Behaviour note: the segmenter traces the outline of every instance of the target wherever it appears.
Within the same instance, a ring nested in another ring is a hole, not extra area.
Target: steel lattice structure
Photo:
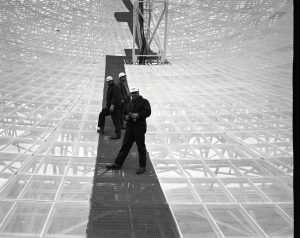
[[[293,237],[294,224],[293,177],[292,77],[293,55],[293,0],[169,0],[167,46],[166,57],[170,65],[125,65],[129,84],[138,86],[142,94],[151,101],[153,112],[149,120],[146,141],[148,151],[161,186],[182,237]],[[130,21],[133,9],[131,1],[111,0],[81,0],[77,1],[49,0],[0,0],[0,237],[84,237],[88,217],[90,192],[93,178],[98,136],[95,132],[98,114],[102,103],[106,55],[125,56],[125,49],[138,48],[133,45]],[[164,23],[157,28],[163,42]],[[153,14],[158,18],[161,11],[153,10]],[[150,46],[153,52],[158,52],[158,48]]]

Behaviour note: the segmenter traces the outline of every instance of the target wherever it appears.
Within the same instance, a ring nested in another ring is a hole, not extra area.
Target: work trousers
[[[121,126],[124,125],[125,118],[127,110],[128,104],[129,103],[124,103],[126,102],[122,103],[121,102],[120,113],[120,120]]]
[[[143,123],[142,125],[135,125],[127,126],[124,137],[123,141],[122,146],[115,160],[115,163],[121,166],[122,166],[134,142],[137,144],[138,151],[139,157],[139,166],[142,167],[146,167],[146,150],[145,139],[146,127]]]
[[[98,122],[98,127],[103,128],[104,128],[105,124],[105,117],[109,115],[111,115],[112,121],[115,128],[115,134],[117,135],[121,135],[120,120],[120,109],[116,108],[115,108],[113,112],[110,112],[110,109],[106,107],[104,108],[103,108],[99,115]]]

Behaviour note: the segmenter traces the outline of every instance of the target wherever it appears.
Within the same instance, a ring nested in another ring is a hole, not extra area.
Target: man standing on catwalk
[[[130,91],[132,98],[131,102],[129,104],[127,113],[125,117],[127,124],[122,146],[113,164],[106,166],[107,169],[117,170],[121,169],[122,166],[134,142],[136,142],[138,148],[139,160],[139,168],[136,172],[136,174],[142,174],[146,172],[146,157],[145,134],[147,129],[146,118],[151,115],[151,108],[150,104],[148,100],[139,95],[139,88],[133,87]]]
[[[128,85],[126,75],[124,72],[120,72],[119,75],[120,86],[121,94],[121,104],[120,111],[121,111],[120,115],[121,125],[121,129],[126,129],[125,120],[126,113],[126,109],[128,105],[128,104],[131,99],[130,90],[129,92]]]
[[[99,115],[97,132],[101,134],[104,134],[105,119],[106,116],[111,115],[112,120],[115,128],[115,135],[111,137],[109,137],[113,140],[120,139],[121,137],[120,116],[121,95],[119,86],[118,85],[114,83],[113,79],[111,76],[107,76],[106,80],[108,84],[108,87],[106,97],[106,107],[103,108]]]

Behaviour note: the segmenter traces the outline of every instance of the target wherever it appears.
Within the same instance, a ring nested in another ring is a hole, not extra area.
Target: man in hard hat
[[[125,129],[126,128],[125,124],[126,108],[128,104],[131,99],[130,91],[129,90],[126,75],[124,72],[120,72],[119,75],[120,86],[121,94],[121,102],[120,113],[120,117],[121,129]]]
[[[106,166],[107,169],[117,170],[121,169],[122,166],[134,142],[137,144],[139,157],[139,168],[136,172],[137,175],[142,174],[146,172],[146,155],[145,134],[147,129],[146,118],[151,115],[151,108],[150,104],[148,100],[139,95],[139,89],[136,87],[132,87],[130,90],[132,99],[129,105],[125,119],[127,120],[127,124],[122,146],[113,164]]]
[[[99,115],[97,132],[101,134],[104,134],[105,119],[106,116],[111,115],[112,120],[115,128],[115,135],[109,138],[113,139],[111,140],[119,139],[121,138],[120,117],[120,103],[121,105],[120,99],[121,101],[120,89],[118,85],[114,83],[114,81],[112,77],[111,76],[107,76],[106,81],[108,85],[108,87],[106,97],[106,107],[103,108]]]

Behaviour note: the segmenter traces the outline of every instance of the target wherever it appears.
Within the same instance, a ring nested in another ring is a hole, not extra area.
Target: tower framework
[[[133,17],[133,35],[132,58],[133,64],[142,63],[142,64],[146,63],[155,62],[159,64],[163,64],[167,62],[166,57],[167,50],[168,30],[168,16],[169,0],[134,0]],[[139,52],[137,55],[135,50],[136,46],[136,42],[139,48]]]

